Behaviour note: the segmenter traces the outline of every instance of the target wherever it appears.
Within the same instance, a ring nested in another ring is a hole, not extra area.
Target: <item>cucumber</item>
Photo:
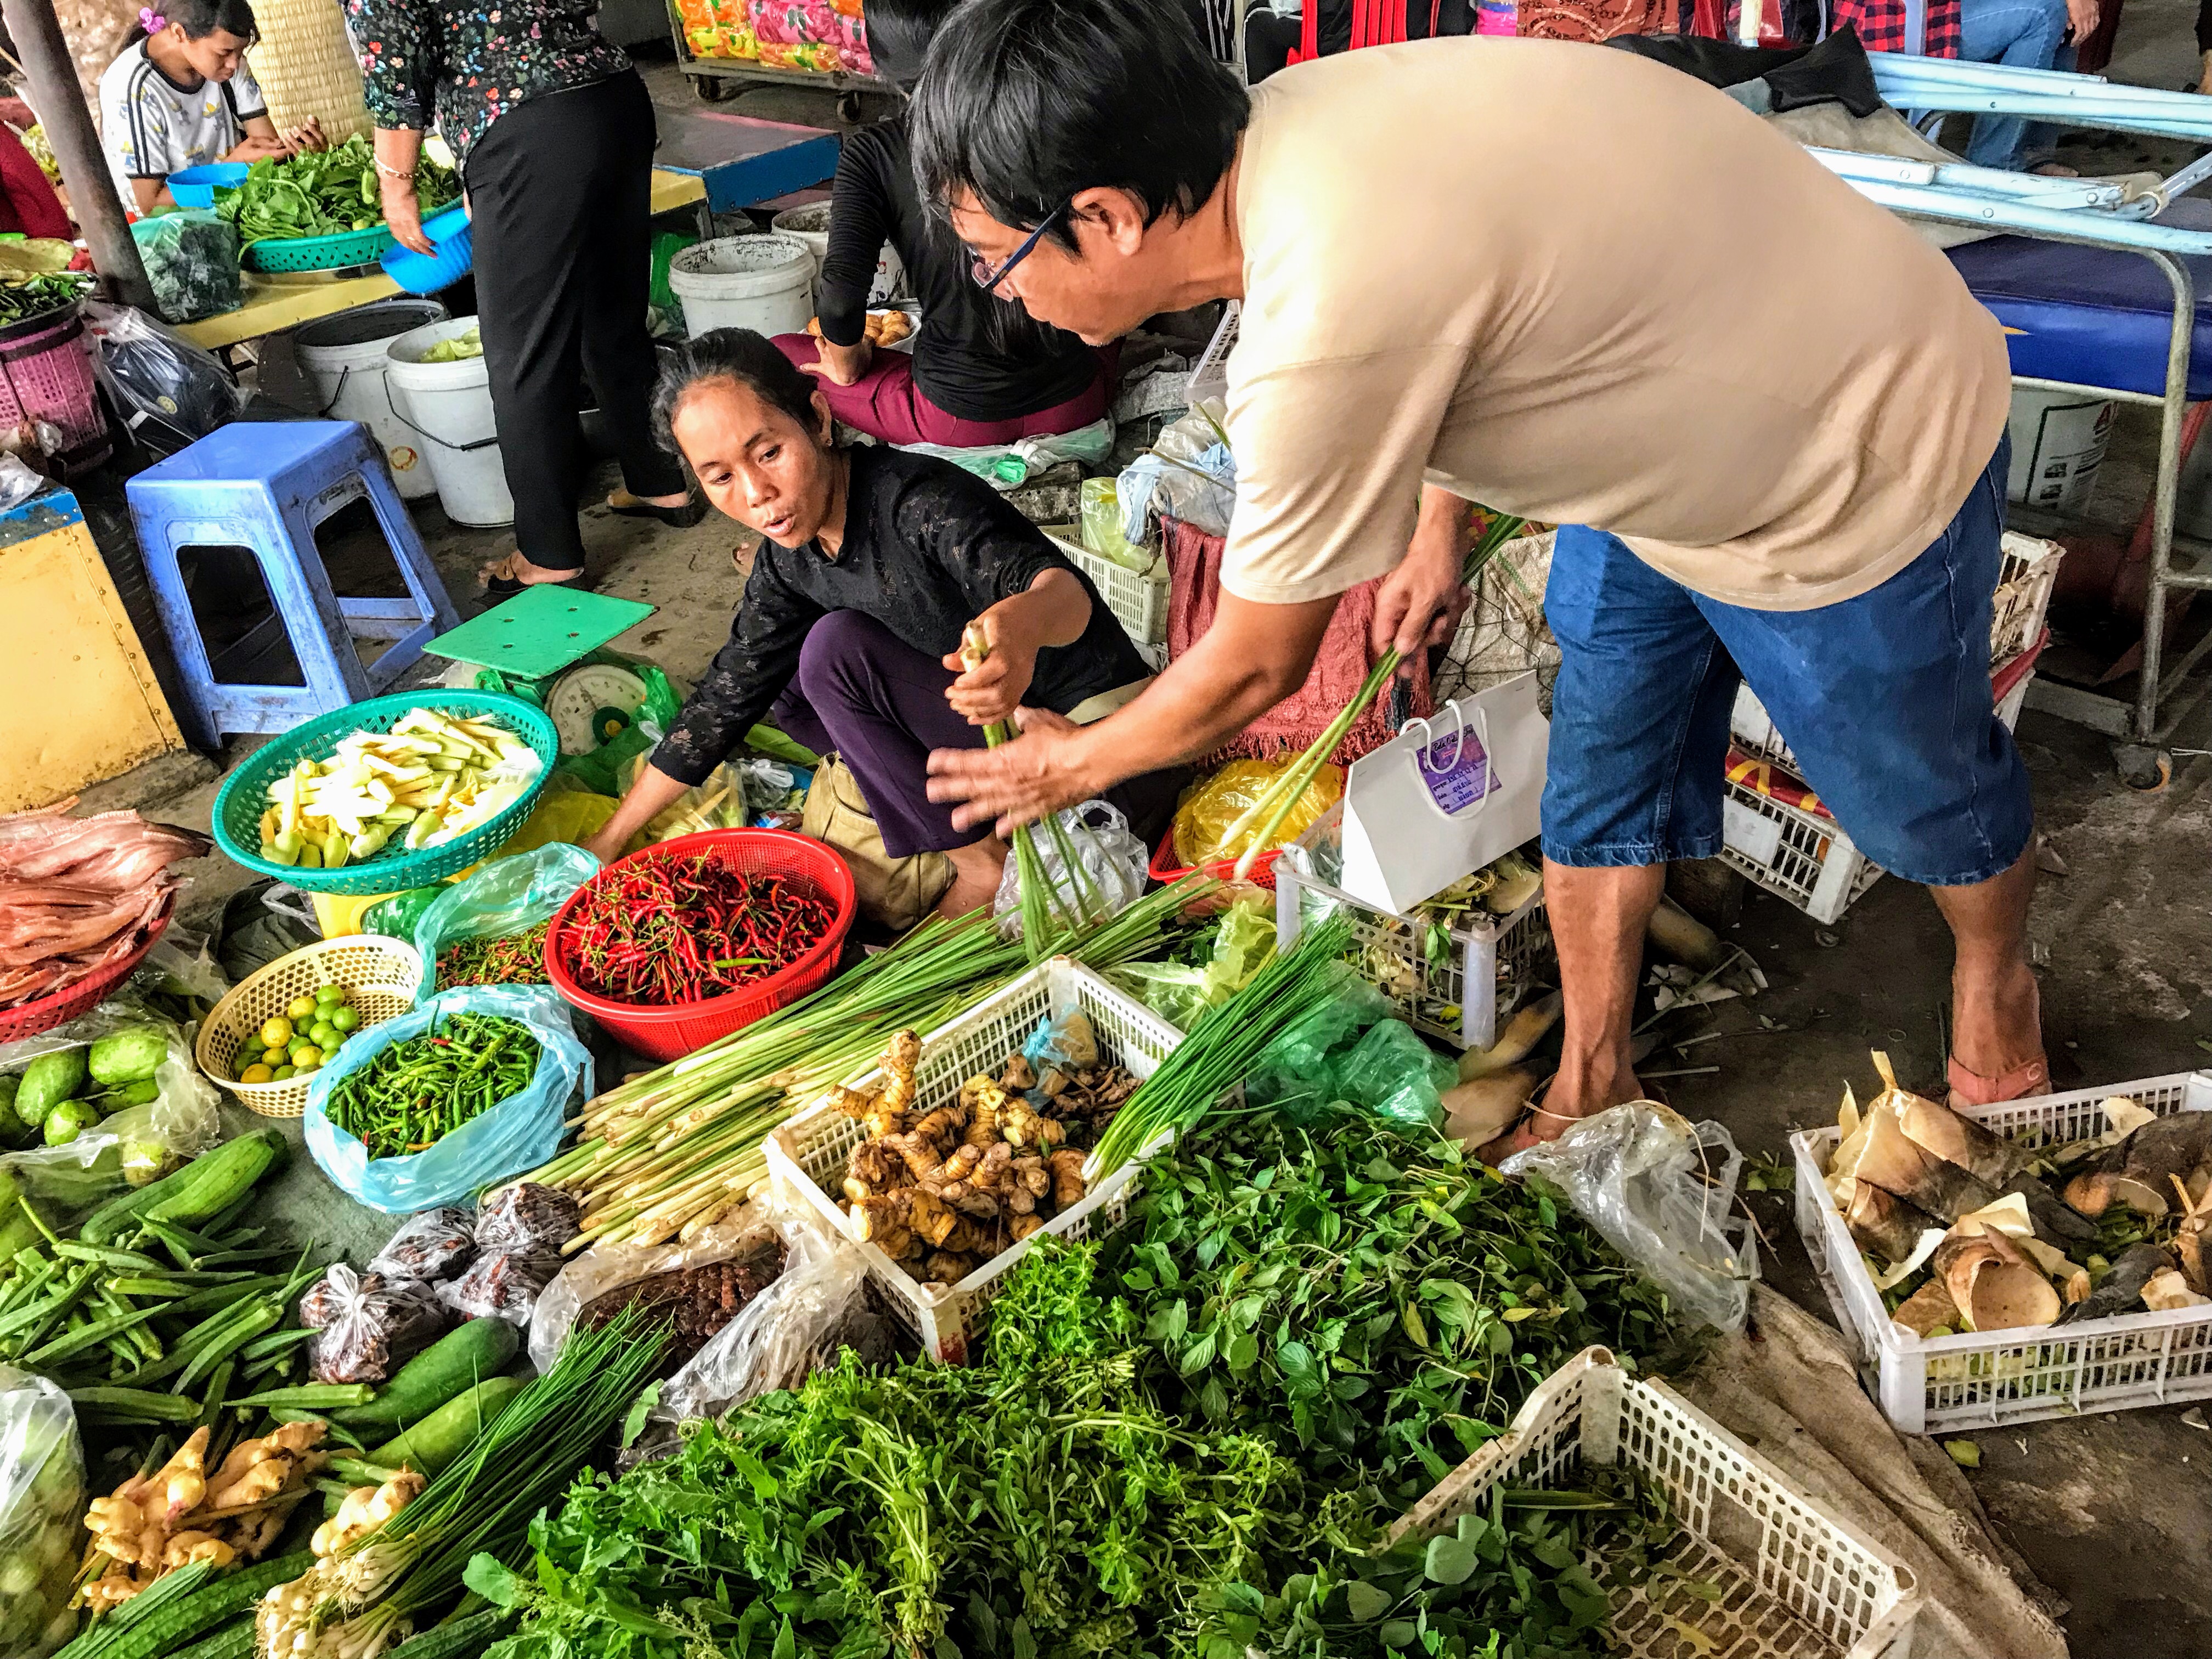
[[[38,1054],[23,1071],[15,1103],[18,1116],[25,1122],[40,1122],[53,1106],[77,1093],[88,1077],[88,1049],[82,1046]]]
[[[188,1226],[219,1213],[256,1182],[282,1156],[286,1144],[282,1133],[272,1130],[241,1136],[200,1156],[169,1176],[108,1201],[94,1211],[78,1231],[87,1243],[111,1245],[137,1232],[144,1218]]]
[[[391,1651],[392,1659],[469,1659],[483,1650],[514,1617],[512,1610],[494,1607],[448,1622],[411,1638]]]
[[[519,1328],[503,1318],[484,1317],[466,1322],[416,1355],[366,1406],[335,1412],[333,1419],[349,1427],[398,1429],[422,1420],[465,1392],[505,1370],[515,1355],[520,1341]]]
[[[250,1659],[254,1650],[256,1637],[255,1620],[249,1615],[225,1626],[173,1656],[172,1659]]]
[[[520,1379],[495,1375],[453,1400],[395,1438],[364,1455],[363,1463],[387,1469],[404,1465],[433,1478],[466,1451],[483,1429],[506,1408],[526,1385]]]

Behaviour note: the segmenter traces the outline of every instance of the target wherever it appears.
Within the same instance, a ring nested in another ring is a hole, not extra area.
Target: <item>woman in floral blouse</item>
[[[608,502],[615,512],[685,525],[704,515],[688,494],[680,465],[652,441],[647,408],[658,365],[647,332],[650,167],[657,135],[648,94],[624,54],[595,29],[596,0],[346,0],[363,67],[385,215],[401,243],[427,253],[412,179],[424,131],[434,118],[457,159],[468,194],[481,330],[505,472],[514,502],[518,549],[485,573],[495,597],[544,580],[585,587],[584,553],[575,514],[586,459],[577,418],[581,378],[587,376],[620,446],[624,486]]]

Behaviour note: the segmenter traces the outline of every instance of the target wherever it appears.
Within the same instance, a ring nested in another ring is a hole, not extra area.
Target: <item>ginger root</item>
[[[1066,1208],[1081,1201],[1086,1191],[1082,1171],[1086,1155],[1078,1150],[1063,1148],[1052,1153],[1047,1164],[1052,1183],[1052,1200],[1056,1208]]]

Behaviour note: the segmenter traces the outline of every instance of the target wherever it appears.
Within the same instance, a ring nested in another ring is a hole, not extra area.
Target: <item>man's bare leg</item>
[[[1665,866],[1573,867],[1545,860],[1546,904],[1556,945],[1564,1001],[1563,1049],[1560,1066],[1541,1103],[1542,1112],[1531,1111],[1512,1133],[1485,1152],[1494,1159],[1558,1136],[1571,1120],[1644,1096],[1631,1060],[1632,1017],[1648,924],[1664,891]]]
[[[954,870],[954,880],[934,908],[939,915],[954,921],[994,902],[1008,853],[1008,844],[994,835],[988,835],[969,845],[948,850],[946,855]]]
[[[2037,874],[2033,839],[2028,848],[2008,870],[1986,882],[1967,885],[1929,889],[1954,936],[1956,950],[1954,974],[1951,1055],[1965,1070],[1992,1081],[2043,1060],[2037,984],[2028,959],[2027,919]],[[2030,1086],[2033,1092],[2047,1088],[2047,1071]]]

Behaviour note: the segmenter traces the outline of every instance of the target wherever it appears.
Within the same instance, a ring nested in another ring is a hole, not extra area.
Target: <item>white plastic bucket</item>
[[[823,202],[805,204],[778,213],[771,222],[774,232],[805,244],[813,255],[817,283],[826,257],[832,204]],[[887,241],[881,247],[867,301],[869,307],[882,307],[902,294],[906,278],[902,263],[892,245]]]
[[[394,413],[385,385],[387,346],[394,337],[447,318],[446,306],[430,299],[394,297],[302,325],[292,335],[296,360],[313,387],[318,411],[325,418],[360,422],[383,448],[399,494],[408,499],[427,497],[437,490],[418,438]]]
[[[441,341],[462,335],[479,325],[476,318],[455,318],[420,327],[389,342],[385,385],[392,395],[392,411],[421,444],[446,515],[457,523],[475,527],[512,524],[514,505],[505,479],[485,361],[481,356],[448,362],[424,362],[423,355]]]
[[[803,332],[812,313],[813,255],[802,242],[772,234],[714,239],[679,251],[670,264],[670,285],[683,307],[688,335],[695,337],[720,327],[750,328],[768,336]]]
[[[2012,450],[2007,495],[2010,501],[2069,514],[2085,511],[2097,473],[2106,454],[2115,411],[2114,403],[2082,394],[2017,388],[2013,392],[2008,426]]]

